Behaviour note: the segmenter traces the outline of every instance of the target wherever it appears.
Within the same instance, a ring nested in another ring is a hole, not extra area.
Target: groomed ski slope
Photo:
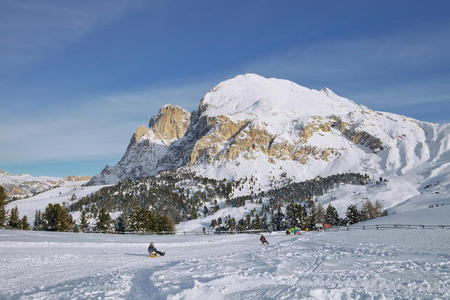
[[[183,235],[159,236],[60,233],[0,230],[0,298],[13,299],[213,299],[395,299],[427,298],[448,299],[450,295],[450,229],[398,229],[394,230],[359,230],[328,232],[307,232],[300,236],[286,236],[281,233],[267,234],[270,246],[261,246],[256,234],[226,235]],[[159,249],[166,252],[166,257],[146,258],[146,249],[149,241],[154,241]]]

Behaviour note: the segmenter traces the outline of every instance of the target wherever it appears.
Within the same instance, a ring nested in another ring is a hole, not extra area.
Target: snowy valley
[[[150,121],[148,126],[142,126],[134,133],[123,157],[115,166],[106,166],[101,173],[91,178],[61,180],[57,178],[23,179],[1,171],[0,179],[12,201],[12,184],[24,187],[26,198],[8,202],[6,209],[18,208],[20,216],[26,216],[33,227],[37,210],[44,213],[49,204],[60,204],[71,216],[70,230],[86,233],[36,231],[0,230],[0,299],[340,299],[449,299],[450,293],[450,124],[433,124],[390,113],[376,111],[339,96],[329,89],[313,90],[285,80],[245,74],[220,83],[203,96],[197,111],[189,112],[178,106],[166,105]],[[176,223],[172,235],[146,235],[152,227],[136,226],[137,207],[153,221],[168,216]],[[319,208],[333,207],[340,218],[333,219],[334,230],[314,231],[316,224],[326,222],[317,216]],[[353,205],[357,213],[366,214],[368,201],[385,212],[350,222],[348,210]],[[164,257],[148,258],[146,252],[150,241],[167,253]],[[375,224],[398,224],[415,225],[410,229],[373,229]],[[253,230],[266,232],[270,246],[261,246],[256,233],[239,233]],[[111,217],[108,226],[100,230],[99,219],[104,213]],[[303,230],[300,235],[285,235],[284,230],[296,226]],[[445,225],[440,227],[421,227],[417,225]],[[106,231],[119,234],[92,233]],[[85,228],[80,223],[87,217]]]
[[[214,230],[210,226],[212,219],[234,218],[236,222],[251,213],[268,222],[279,206],[284,214],[289,203],[301,204],[309,211],[320,203],[325,208],[332,204],[343,220],[350,204],[361,209],[367,200],[389,211],[411,198],[425,194],[448,195],[450,190],[450,124],[433,124],[390,113],[378,112],[337,95],[329,89],[314,90],[303,87],[291,81],[264,77],[254,74],[244,74],[220,83],[203,96],[197,111],[189,112],[178,106],[166,105],[150,121],[148,126],[142,126],[133,134],[125,154],[116,166],[106,166],[104,170],[89,181],[87,186],[63,186],[26,199],[9,203],[9,209],[17,206],[21,215],[26,215],[32,224],[37,209],[43,212],[48,203],[60,203],[69,207],[75,220],[79,220],[82,209],[90,212],[91,223],[95,223],[97,212],[105,207],[115,220],[123,212],[137,206],[153,209],[158,213],[171,216],[180,228],[198,231],[203,229]],[[342,173],[367,177],[363,184],[355,186],[350,178]],[[335,178],[330,182],[330,176],[339,176],[339,181]],[[303,187],[294,186],[305,182]],[[173,205],[171,199],[177,199]]]

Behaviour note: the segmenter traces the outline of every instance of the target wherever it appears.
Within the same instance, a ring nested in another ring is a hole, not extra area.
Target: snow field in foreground
[[[14,231],[0,230],[0,291],[0,298],[25,299],[59,299],[63,298],[104,299],[306,299],[395,298],[450,298],[450,230],[442,229],[426,230],[392,230],[378,230],[326,232],[309,232],[299,236],[286,236],[280,233],[267,234],[270,246],[261,246],[257,235],[185,235],[163,236],[89,234]],[[146,249],[150,241],[154,241],[158,249],[166,252],[166,257],[146,258]]]

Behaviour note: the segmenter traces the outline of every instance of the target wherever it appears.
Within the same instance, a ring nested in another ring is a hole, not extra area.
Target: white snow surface
[[[448,299],[450,295],[450,229],[391,229],[387,230],[362,230],[315,232],[304,232],[299,236],[286,236],[282,233],[266,234],[270,246],[261,246],[257,234],[225,235],[174,235],[170,236],[122,235],[41,232],[0,230],[0,299],[7,299]],[[148,258],[146,252],[149,241],[154,241],[158,249],[167,253],[164,257]]]
[[[364,224],[394,224],[417,225],[450,225],[450,194],[443,194],[425,193],[411,198],[388,210],[388,215],[384,217],[374,219],[364,222]]]
[[[368,108],[356,104],[350,100],[338,96],[327,88],[320,90],[309,89],[288,80],[268,78],[255,74],[243,74],[222,82],[205,95],[201,102],[200,106],[206,108],[203,113],[211,117],[223,115],[228,116],[234,121],[253,119],[259,119],[268,124],[274,134],[284,133],[291,125],[292,120],[309,120],[311,116],[325,115],[326,116],[347,114],[351,111],[360,113]]]
[[[36,210],[44,211],[48,204],[69,204],[74,201],[71,200],[74,194],[76,198],[76,201],[87,195],[90,195],[104,186],[81,186],[79,182],[64,181],[60,187],[58,187],[31,197],[19,200],[13,201],[7,204],[6,208],[9,209],[16,207],[18,208],[20,217],[26,214],[29,223],[33,225]],[[86,181],[80,183],[86,183]]]

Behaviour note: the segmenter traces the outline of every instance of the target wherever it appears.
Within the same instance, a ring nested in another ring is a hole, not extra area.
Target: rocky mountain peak
[[[349,171],[376,174],[402,174],[420,163],[426,162],[432,153],[428,145],[427,133],[446,129],[434,124],[428,124],[390,113],[377,112],[339,96],[329,89],[316,90],[307,88],[287,80],[267,78],[254,74],[245,74],[223,81],[210,90],[202,99],[198,111],[191,113],[178,106],[166,105],[149,121],[149,128],[142,126],[135,133],[125,155],[116,166],[107,168],[91,180],[91,184],[108,184],[127,179],[134,179],[157,174],[161,171],[183,167],[199,171],[208,176],[220,178],[237,178],[254,175],[263,179],[285,173],[299,181],[321,175]],[[400,161],[398,157],[408,157]],[[253,174],[258,170],[261,175]]]
[[[165,105],[160,109],[159,113],[152,118],[149,123],[149,128],[152,130],[156,137],[166,140],[171,140],[178,139],[184,136],[186,131],[189,126],[190,122],[191,113],[181,107],[168,104],[170,105]]]

